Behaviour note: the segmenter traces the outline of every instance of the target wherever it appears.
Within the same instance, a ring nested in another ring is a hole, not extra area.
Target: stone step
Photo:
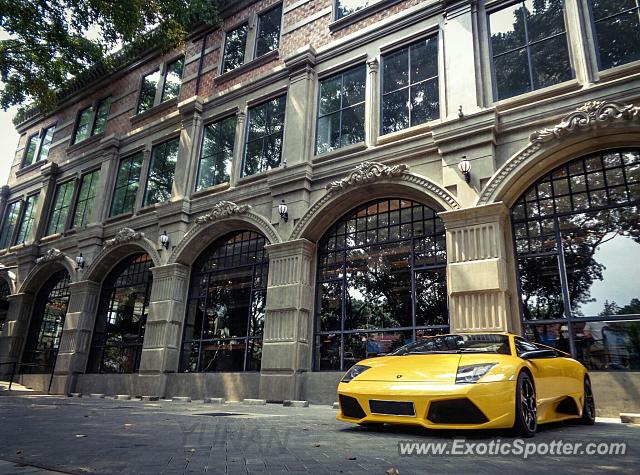
[[[141,400],[144,401],[159,401],[159,396],[141,396]]]
[[[634,413],[620,413],[620,419],[622,423],[636,424],[640,424],[640,414]]]
[[[264,399],[244,399],[243,402],[244,404],[251,405],[266,405],[266,400]]]
[[[309,402],[304,400],[286,400],[284,401],[283,402],[283,406],[286,407],[309,407]]]
[[[71,397],[80,398],[82,397],[82,393],[70,393],[69,396]]]
[[[208,398],[204,398],[204,401],[202,401],[206,404],[225,404],[225,400],[224,398],[220,398],[210,397]]]
[[[88,396],[91,398],[99,399],[103,399],[105,398],[105,394],[97,393],[93,393]]]
[[[175,402],[190,402],[192,401],[191,397],[172,397],[172,401]]]
[[[114,395],[114,399],[119,400],[131,400],[131,395],[125,394]]]

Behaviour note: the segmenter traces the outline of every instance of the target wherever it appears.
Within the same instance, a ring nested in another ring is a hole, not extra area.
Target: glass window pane
[[[80,112],[78,123],[74,139],[74,144],[82,141],[89,137],[91,130],[90,131],[91,126],[90,124],[91,118],[93,114],[93,107],[88,107]]]
[[[39,194],[32,195],[27,198],[21,220],[16,241],[17,244],[26,242],[32,237],[31,232],[33,228],[39,196]]]
[[[37,135],[33,135],[35,136],[30,137],[26,146],[26,150],[22,166],[25,167],[35,163],[35,158],[39,143],[40,139]]]
[[[111,103],[111,98],[109,97],[99,101],[94,124],[93,134],[99,134],[105,131]]]
[[[365,98],[366,70],[364,65],[353,69],[344,73],[343,76],[342,99],[342,108],[344,108],[364,102]]]
[[[418,125],[433,120],[438,119],[440,115],[439,107],[438,86],[437,78],[410,87],[411,99],[411,126]]]
[[[409,62],[408,47],[403,49],[383,56],[382,60],[383,64],[383,93],[387,93],[409,85]]]
[[[143,206],[147,206],[157,203],[167,202],[171,199],[173,182],[178,153],[179,143],[179,138],[158,145],[153,148],[147,181],[145,194],[143,202]]]
[[[411,83],[413,84],[434,77],[438,75],[438,38],[435,36],[419,42],[410,47],[411,75]]]
[[[65,229],[66,223],[70,208],[75,182],[73,181],[67,181],[57,187],[47,230],[47,235],[57,234],[63,232]]]
[[[525,6],[528,38],[530,43],[561,33],[565,31],[564,16],[563,10],[564,0],[525,0]]]
[[[268,102],[249,109],[248,126],[249,131],[245,144],[245,155],[242,176],[246,176],[262,172],[280,165],[282,150],[282,137],[284,122],[284,114],[286,102],[286,96],[281,96]]]
[[[141,113],[152,108],[154,105],[156,93],[160,79],[160,71],[156,71],[145,76],[142,82],[138,106],[137,113]]]
[[[320,116],[332,113],[340,110],[341,106],[342,82],[342,75],[337,76],[320,81],[320,97],[319,112]]]
[[[72,224],[72,228],[85,226],[89,221],[94,210],[94,206],[100,170],[96,170],[96,171],[86,174],[82,178],[76,204],[76,207]]]
[[[48,154],[53,140],[53,136],[55,131],[55,126],[51,126],[44,131],[42,135],[42,139],[38,156],[37,161],[44,160],[48,159]]]
[[[576,339],[577,358],[590,370],[602,370],[613,371],[617,370],[628,371],[636,371],[640,369],[640,341],[638,337],[638,321],[627,321],[615,320],[613,321],[593,321],[573,324],[573,328]],[[635,307],[635,314],[640,314],[640,301],[636,299],[633,303]]]
[[[318,119],[317,142],[317,148],[316,152],[318,154],[337,149],[340,145],[340,123],[341,113],[338,112],[327,116],[321,117]]]
[[[531,52],[532,72],[534,83],[534,89],[538,89],[569,80],[572,78],[572,70],[570,64],[566,36],[565,34],[543,41],[531,46]]]
[[[637,7],[636,0],[591,0],[593,14],[595,20],[598,20],[615,15],[624,11]]]
[[[340,141],[340,145],[341,147],[352,144],[363,142],[365,138],[365,105],[363,104],[342,111],[342,121]]]
[[[0,233],[0,249],[8,248],[13,244],[12,240],[14,231],[19,219],[22,202],[20,201],[16,201],[9,204],[6,207],[2,225],[2,229]]]
[[[491,35],[491,41],[492,53],[494,56],[509,51],[520,48],[526,45],[525,24],[523,3],[519,2],[515,4],[494,12],[489,15],[489,23]]]
[[[382,133],[384,134],[404,129],[409,127],[409,89],[407,88],[383,96],[383,104]]]
[[[376,1],[377,0],[336,0],[336,20],[350,14],[354,13],[359,10],[363,8]]]
[[[564,310],[559,271],[558,259],[555,255],[546,257],[536,257],[522,258],[518,260],[521,298],[525,320],[535,320],[564,318]]]
[[[258,27],[256,49],[255,57],[259,57],[271,51],[278,49],[279,45],[282,14],[282,3],[279,6],[259,16],[258,21]]]
[[[204,132],[203,144],[199,166],[197,187],[196,185],[196,192],[215,185],[228,182],[230,178],[233,155],[235,137],[236,119],[235,115],[227,118],[206,126]]]
[[[222,73],[228,72],[236,68],[244,63],[244,59],[248,30],[248,23],[246,23],[231,31],[226,34],[223,60]]]
[[[121,160],[115,187],[110,214],[112,216],[133,212],[138,189],[142,163],[143,159],[143,155],[141,152]]]
[[[631,62],[640,59],[640,20],[638,8],[637,9],[595,22],[597,44],[599,55],[601,69],[607,69]]]
[[[167,65],[165,82],[161,100],[161,102],[178,97],[181,87],[184,63],[184,58],[181,58]]]
[[[529,69],[526,49],[520,49],[494,58],[494,69],[497,92],[497,99],[500,100],[529,92],[531,88],[529,74]]]

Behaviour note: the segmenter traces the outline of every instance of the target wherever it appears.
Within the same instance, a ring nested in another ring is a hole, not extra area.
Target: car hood
[[[370,368],[354,379],[358,381],[428,382],[454,383],[461,355],[457,354],[431,354],[429,355],[412,355],[380,357],[363,361],[357,364],[370,366]]]

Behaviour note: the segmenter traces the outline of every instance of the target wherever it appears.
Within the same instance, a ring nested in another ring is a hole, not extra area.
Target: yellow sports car
[[[479,429],[512,428],[515,434],[527,437],[535,436],[538,424],[569,419],[579,419],[583,424],[595,423],[595,404],[587,369],[567,354],[547,346],[531,343],[518,336],[504,333],[465,333],[430,337],[407,345],[389,355],[365,360],[353,366],[342,379],[338,387],[339,413],[336,419],[362,425],[401,424],[419,425],[432,429]]]

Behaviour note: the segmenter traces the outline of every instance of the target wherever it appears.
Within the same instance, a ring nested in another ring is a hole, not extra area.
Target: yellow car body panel
[[[587,370],[581,363],[563,354],[559,357],[527,360],[520,358],[515,351],[514,334],[501,334],[508,336],[512,354],[437,354],[385,356],[363,360],[357,364],[371,367],[348,382],[340,382],[338,388],[338,399],[340,406],[337,420],[358,424],[377,423],[418,425],[432,429],[492,429],[513,427],[515,421],[517,380],[521,371],[528,372],[532,377],[536,391],[538,424],[581,417],[583,405],[584,380]],[[486,420],[469,423],[447,423],[429,420],[429,407],[438,401],[468,400],[480,410]],[[457,367],[483,363],[496,363],[477,383],[456,383]],[[376,404],[387,402],[399,402],[413,405],[415,415],[394,415],[375,412],[370,406],[371,400]],[[350,417],[345,415],[342,405],[344,396],[354,398],[362,409],[363,417]],[[571,406],[567,399],[572,399],[576,406]],[[574,413],[567,413],[567,408],[572,409]]]

